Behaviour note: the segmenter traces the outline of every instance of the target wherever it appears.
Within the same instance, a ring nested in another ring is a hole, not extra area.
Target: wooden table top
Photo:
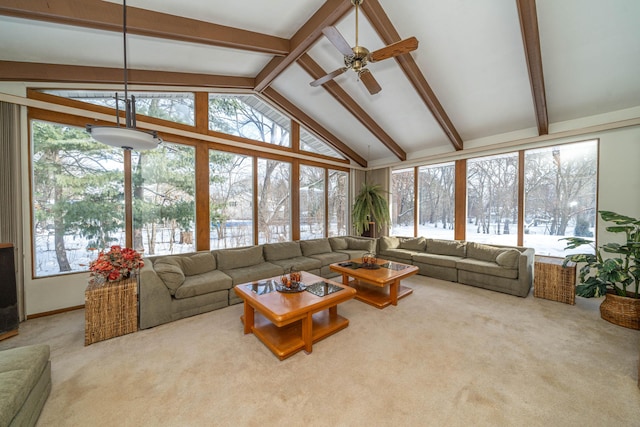
[[[379,269],[355,268],[348,267],[344,262],[335,263],[330,265],[330,269],[334,271],[346,274],[351,277],[365,281],[379,286],[383,286],[397,279],[401,279],[413,275],[417,273],[419,269],[417,266],[395,262],[391,262],[383,259],[377,259],[376,263],[381,266]],[[397,270],[392,268],[383,267],[382,265],[387,264],[405,267]],[[362,259],[360,258],[348,261],[354,263],[362,263]]]
[[[353,298],[357,291],[352,288],[331,280],[302,271],[302,281],[306,286],[323,281],[342,288],[342,290],[320,297],[306,291],[294,293],[286,293],[275,291],[259,295],[252,291],[253,284],[270,280],[280,283],[280,276],[240,285],[234,287],[236,294],[277,325],[285,324],[305,316],[310,312],[321,311]]]

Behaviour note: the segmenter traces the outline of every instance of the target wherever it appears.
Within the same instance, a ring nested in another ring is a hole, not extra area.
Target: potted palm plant
[[[606,227],[607,231],[614,233],[624,233],[626,237],[626,242],[622,244],[616,243],[607,243],[598,247],[592,240],[576,237],[570,237],[563,239],[569,241],[565,249],[573,249],[583,245],[589,245],[594,248],[594,253],[569,255],[565,257],[564,265],[571,261],[585,264],[581,267],[579,275],[580,283],[576,288],[576,294],[586,298],[606,296],[600,307],[601,317],[609,322],[622,326],[640,330],[640,220],[609,211],[598,211],[604,221],[612,222],[614,225]],[[604,256],[604,252],[611,255]]]
[[[356,234],[359,235],[369,231],[372,223],[379,231],[391,222],[390,217],[388,203],[383,194],[384,192],[379,185],[363,183],[360,192],[356,197],[352,209],[352,222]]]

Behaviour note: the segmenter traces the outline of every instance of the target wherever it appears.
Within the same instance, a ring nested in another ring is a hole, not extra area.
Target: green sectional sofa
[[[474,286],[523,297],[528,295],[533,284],[534,249],[516,246],[489,245],[472,242],[431,239],[420,237],[415,238],[399,237],[381,237],[378,241],[377,253],[380,258],[419,266],[419,274]]]
[[[346,236],[292,242],[272,243],[240,248],[222,249],[175,255],[157,256],[144,258],[144,265],[140,272],[139,307],[139,327],[144,329],[190,316],[214,310],[241,302],[232,289],[235,285],[281,275],[292,270],[307,271],[325,278],[337,276],[329,268],[329,264],[363,256],[366,253],[375,251],[376,239]]]
[[[50,393],[51,387],[51,376],[50,349],[48,345],[33,345],[0,351],[0,426],[34,426]]]

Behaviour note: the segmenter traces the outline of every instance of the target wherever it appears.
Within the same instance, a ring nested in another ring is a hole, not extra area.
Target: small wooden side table
[[[575,305],[576,263],[568,263],[567,267],[563,267],[564,258],[540,257],[536,257],[534,268],[534,296],[537,297],[562,302],[568,304]]]
[[[138,325],[138,289],[137,278],[135,277],[115,282],[96,283],[90,282],[85,292],[85,346],[96,342],[138,331]]]

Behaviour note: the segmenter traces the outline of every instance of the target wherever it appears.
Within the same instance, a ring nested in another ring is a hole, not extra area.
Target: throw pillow
[[[333,237],[329,238],[330,245],[333,251],[345,250],[349,248],[346,238],[342,237]]]
[[[488,262],[496,262],[496,257],[505,250],[504,249],[478,243],[471,242],[467,244],[467,257],[470,258]]]
[[[185,276],[182,269],[179,257],[171,256],[160,258],[155,261],[153,266],[155,271],[170,291],[171,295],[175,295],[175,291],[182,285],[185,279]]]
[[[187,256],[182,256],[181,260],[184,273],[185,276],[192,276],[205,273],[216,269],[216,262],[215,258],[211,252],[202,252]]]
[[[265,260],[270,261],[275,261],[293,258],[297,257],[302,256],[302,254],[299,243],[295,242],[283,242],[281,243],[272,243],[264,245],[264,254]]]
[[[466,253],[467,246],[465,242],[461,241],[452,241],[437,239],[427,239],[426,252],[429,253],[442,255],[464,257]]]
[[[388,236],[382,236],[379,241],[380,245],[380,251],[382,252],[386,251],[390,249],[395,249],[399,247],[400,243],[400,239],[396,237]]]
[[[427,243],[425,237],[419,237],[417,238],[405,239],[399,242],[399,248],[404,249],[415,251],[424,251],[426,247]]]
[[[361,239],[350,237],[345,238],[348,245],[348,249],[352,250],[356,250],[373,251],[372,244],[376,240],[365,239]]]
[[[499,254],[496,258],[497,264],[503,267],[511,269],[518,269],[519,258],[521,254],[517,249],[509,249]]]
[[[233,249],[223,249],[216,252],[217,256],[218,266],[219,270],[228,270],[256,265],[264,262],[263,251],[263,245],[252,246],[252,247]]]

